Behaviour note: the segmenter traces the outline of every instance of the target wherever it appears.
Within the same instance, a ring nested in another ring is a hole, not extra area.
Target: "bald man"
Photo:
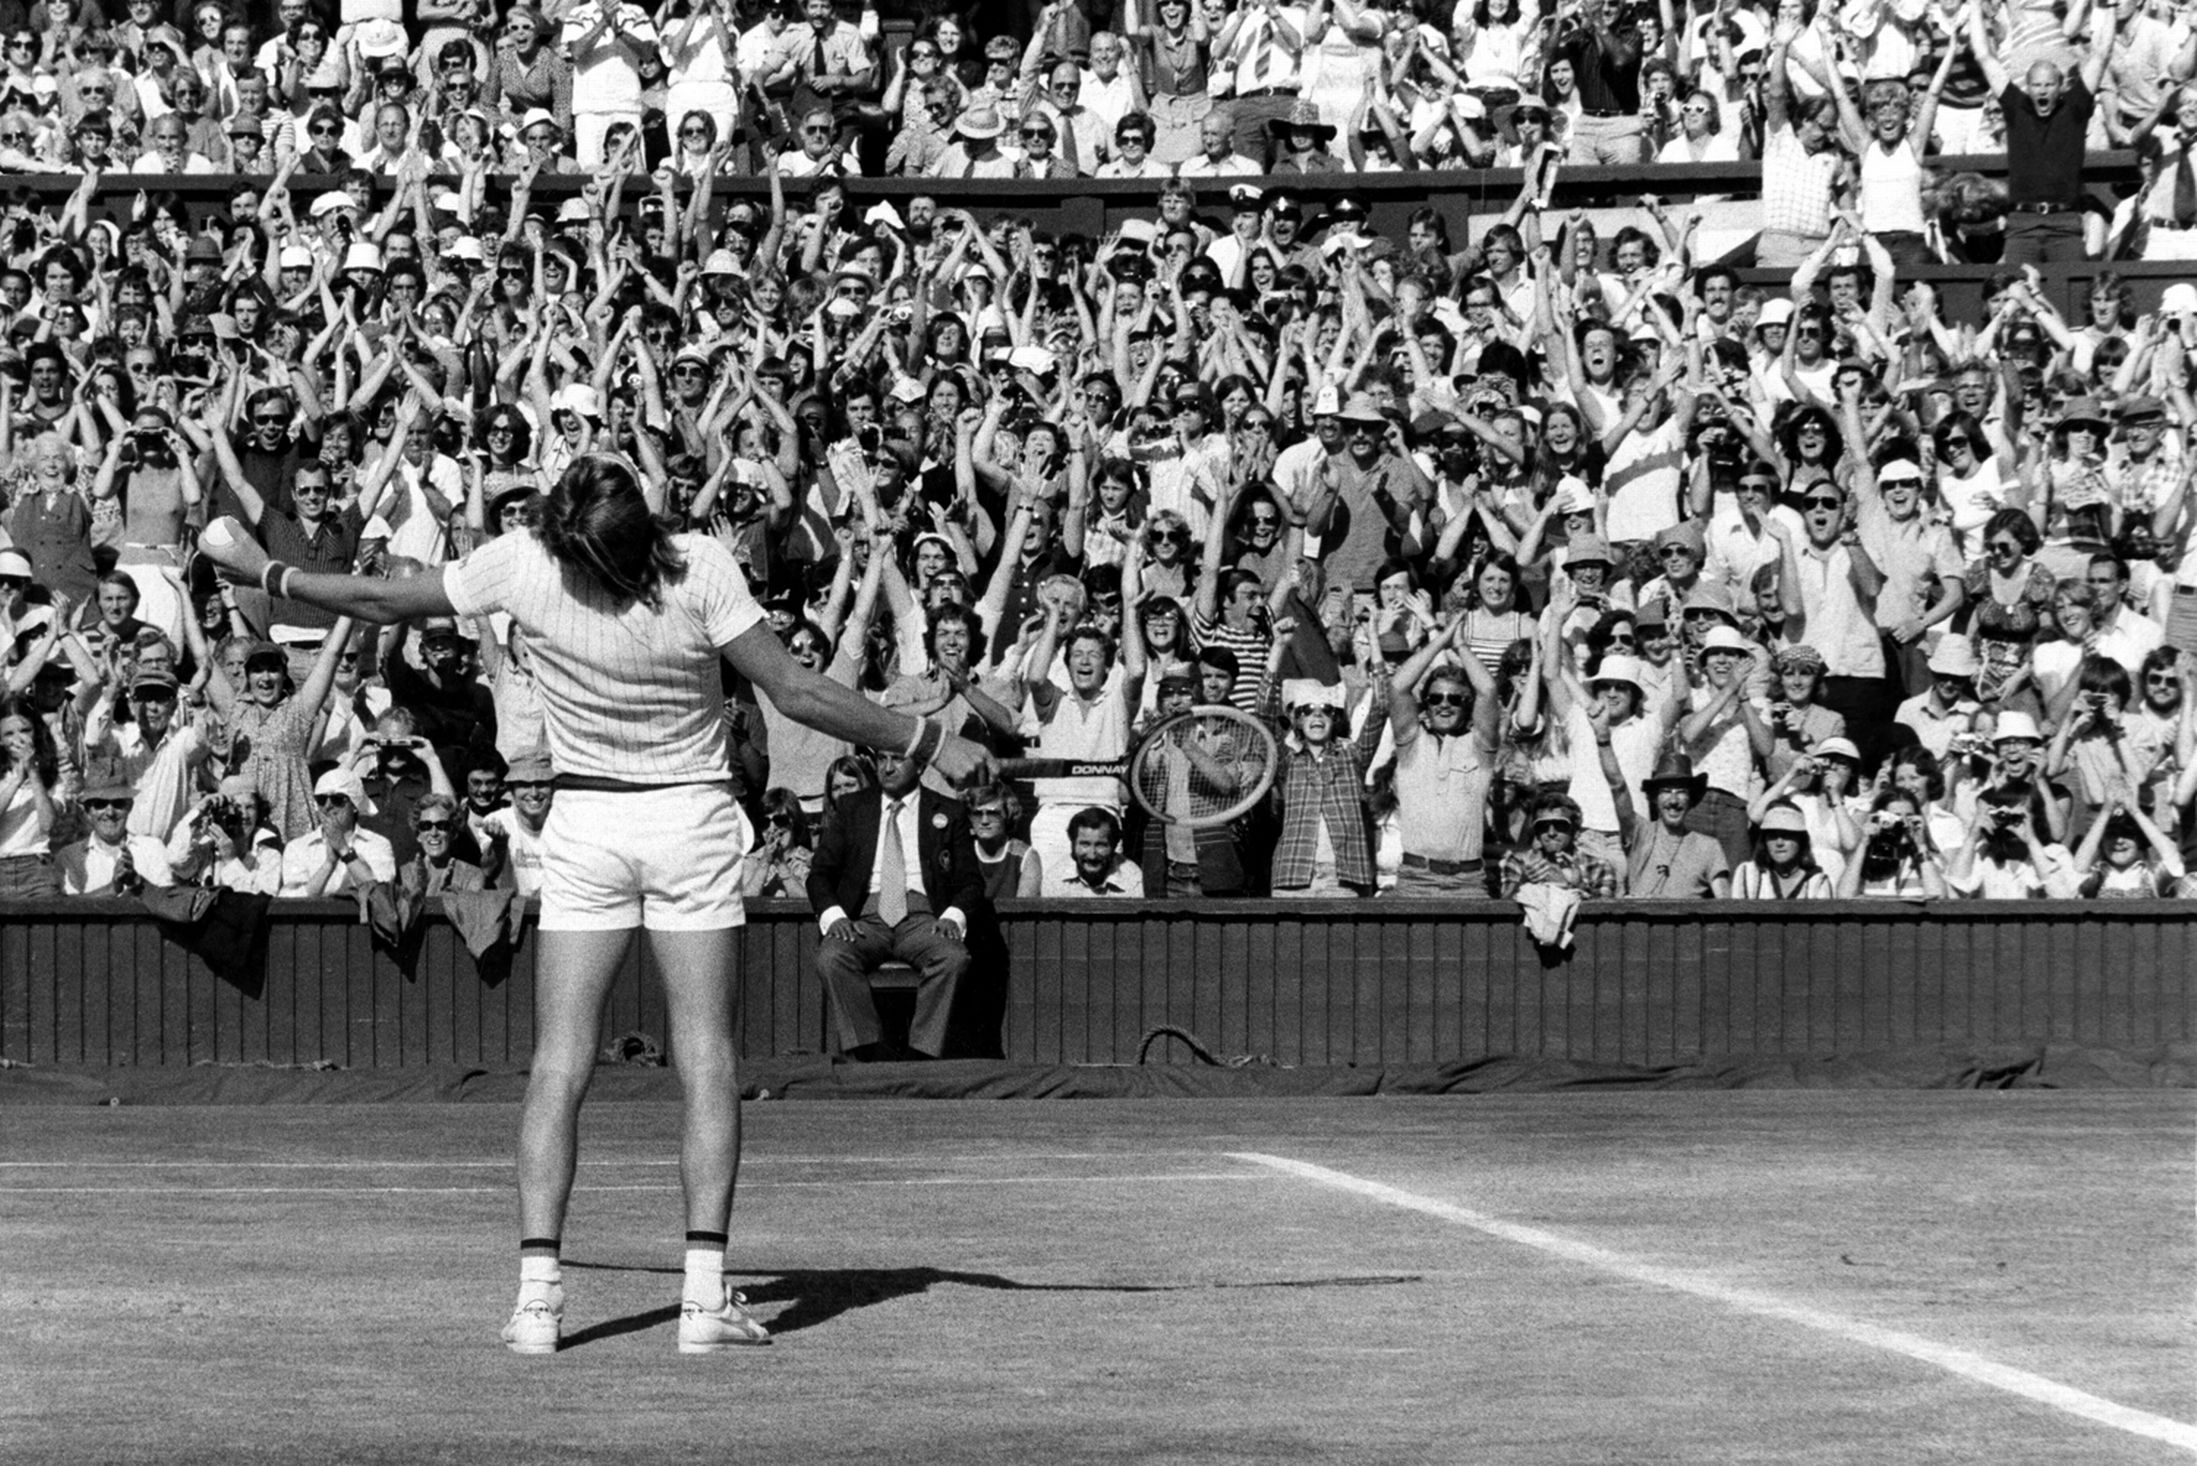
[[[2089,47],[2075,77],[2047,59],[2033,63],[2017,88],[1993,45],[1979,5],[1968,9],[1970,46],[1994,95],[1998,96],[2005,121],[2011,211],[2007,218],[2003,264],[2014,267],[2055,262],[2078,262],[2087,258],[2082,207],[2082,169],[2087,133],[2100,84],[2113,49],[2117,16],[2113,6],[2101,6],[2094,15]]]

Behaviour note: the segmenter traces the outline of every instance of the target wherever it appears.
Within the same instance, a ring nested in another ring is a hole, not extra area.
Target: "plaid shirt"
[[[1619,893],[1618,874],[1613,866],[1597,858],[1575,851],[1560,856],[1546,857],[1569,873],[1571,885],[1585,898],[1615,898]],[[1534,852],[1530,848],[1507,853],[1500,862],[1500,893],[1503,899],[1515,899],[1519,888],[1528,882],[1525,872],[1526,857]]]
[[[2123,516],[2150,516],[2172,491],[2182,475],[2182,464],[2179,456],[2163,442],[2147,462],[2138,463],[2124,456],[2109,465],[2108,478]]]
[[[1283,829],[1273,857],[1271,884],[1276,890],[1310,884],[1316,859],[1320,821],[1324,818],[1333,848],[1337,879],[1346,884],[1372,887],[1376,882],[1365,797],[1365,772],[1377,750],[1387,719],[1384,696],[1368,711],[1364,728],[1355,739],[1331,741],[1324,756],[1317,758],[1285,741],[1281,748],[1281,768],[1276,782]]]

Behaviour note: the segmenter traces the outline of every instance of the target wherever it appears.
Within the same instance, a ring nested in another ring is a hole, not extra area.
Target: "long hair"
[[[50,728],[44,718],[28,700],[18,697],[0,698],[0,724],[12,718],[22,718],[29,727],[32,746],[30,764],[41,785],[50,791],[59,782],[60,766],[57,747]],[[5,770],[12,762],[12,756],[0,751],[0,770]]]
[[[663,584],[683,578],[687,561],[672,542],[676,526],[652,512],[641,489],[637,471],[619,457],[593,453],[570,464],[552,491],[537,531],[552,556],[616,600],[660,607]]]

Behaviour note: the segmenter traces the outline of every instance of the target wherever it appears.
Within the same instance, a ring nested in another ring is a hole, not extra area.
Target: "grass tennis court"
[[[555,1359],[519,1359],[496,1341],[514,1287],[508,1105],[14,1109],[0,1120],[0,1460],[29,1462],[937,1461],[942,1462],[2153,1462],[2197,1455],[2197,1349],[2192,1349],[2197,1105],[2188,1093],[1719,1092],[1412,1100],[753,1103],[730,1268],[778,1343],[728,1356],[682,1358],[673,1349],[680,1240],[673,1109],[656,1103],[591,1106],[566,1253],[567,1350]]]

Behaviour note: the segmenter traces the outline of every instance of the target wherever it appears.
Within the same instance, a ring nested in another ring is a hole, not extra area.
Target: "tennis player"
[[[682,1170],[688,1232],[678,1348],[693,1354],[770,1341],[724,1282],[724,1253],[740,1154],[740,1102],[732,1032],[745,825],[730,791],[720,660],[731,663],[791,718],[859,745],[902,748],[960,780],[982,769],[984,750],[796,665],[770,629],[731,555],[713,538],[673,532],[654,516],[638,470],[621,456],[588,455],[567,468],[534,529],[500,536],[462,560],[399,581],[307,572],[268,558],[234,519],[217,519],[201,534],[201,549],[230,577],[287,599],[385,624],[425,616],[509,614],[532,653],[558,791],[544,831],[536,1047],[518,1142],[521,1291],[503,1339],[518,1353],[553,1353],[560,1344],[563,1292],[558,1252],[576,1163],[577,1116],[596,1063],[604,998],[637,927],[646,930],[665,981],[673,1051],[685,1098]]]

